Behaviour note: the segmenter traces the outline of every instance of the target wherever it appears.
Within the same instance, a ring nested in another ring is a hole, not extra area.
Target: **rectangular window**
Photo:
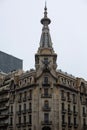
[[[30,102],[29,104],[29,110],[33,109],[32,108],[32,104]]]
[[[49,122],[49,115],[50,114],[46,113],[44,115],[44,120],[45,122]]]
[[[62,110],[64,110],[64,103],[62,103]]]
[[[11,113],[13,113],[13,106],[11,106]]]
[[[48,89],[44,89],[44,95],[47,95],[48,97]]]
[[[76,110],[76,106],[73,106],[73,111],[75,114]]]
[[[22,94],[20,92],[19,97],[20,102],[22,98]]]
[[[74,119],[74,125],[76,125],[76,116]]]
[[[26,116],[24,116],[24,123],[26,123]]]
[[[70,99],[70,93],[68,91],[67,96],[68,102]]]
[[[30,90],[29,93],[29,97],[32,98],[32,90]]]
[[[85,114],[85,107],[83,107],[83,114]]]
[[[11,116],[10,121],[10,125],[13,125],[13,118]]]
[[[19,124],[21,124],[21,117],[19,117]]]
[[[21,105],[19,105],[19,112],[21,112]]]
[[[24,99],[26,99],[26,92],[24,92]]]
[[[26,104],[24,104],[24,111],[26,111]]]
[[[32,115],[29,115],[29,124],[32,124]]]
[[[76,103],[76,96],[77,95],[73,94],[73,103]]]
[[[70,126],[71,121],[71,117],[69,115],[68,119],[68,123]]]
[[[83,125],[85,126],[86,125],[86,121],[84,117],[83,119]]]
[[[64,90],[62,90],[61,93],[61,97],[64,98]]]
[[[62,115],[62,122],[64,125],[65,121],[65,115]]]

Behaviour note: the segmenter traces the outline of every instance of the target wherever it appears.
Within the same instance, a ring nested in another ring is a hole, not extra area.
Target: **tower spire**
[[[44,16],[41,20],[41,24],[43,25],[41,38],[40,41],[40,48],[52,48],[52,43],[50,34],[48,25],[51,23],[51,20],[48,18],[47,13],[48,15],[47,10],[47,6],[45,1],[44,15]]]

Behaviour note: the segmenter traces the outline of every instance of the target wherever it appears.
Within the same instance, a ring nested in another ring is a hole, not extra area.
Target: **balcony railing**
[[[16,125],[18,128],[27,126],[31,126],[33,124],[30,122],[26,122],[22,123],[17,123]]]
[[[0,127],[7,127],[8,125],[8,123],[0,122]]]
[[[0,114],[0,119],[6,118],[10,115],[7,114]]]
[[[83,117],[86,117],[87,115],[87,113],[85,112],[83,112]]]
[[[50,85],[50,83],[48,82],[43,82],[42,85],[44,87],[49,87]]]
[[[43,94],[42,93],[41,98],[52,98],[52,95],[50,94]]]
[[[71,115],[72,115],[72,111],[70,110],[68,110],[68,114]]]
[[[27,97],[23,98],[23,102],[24,102],[28,99],[26,98]]]
[[[47,107],[44,106],[42,109],[44,111],[50,111],[51,109],[49,106]]]
[[[21,111],[17,111],[17,113],[19,116],[22,112]]]
[[[52,125],[52,121],[42,121],[41,124],[44,125]]]
[[[87,130],[87,124],[83,124],[83,130]]]
[[[77,102],[77,100],[73,100],[73,103],[76,104]]]
[[[74,116],[77,116],[78,114],[79,113],[75,111],[73,112]]]
[[[64,97],[63,95],[61,98],[62,101],[65,101],[66,99],[65,95]]]
[[[9,112],[9,115],[13,115],[13,112]]]
[[[22,99],[19,98],[18,101],[19,103],[22,102]]]
[[[66,109],[62,109],[62,114],[64,114],[68,111]]]
[[[70,98],[68,98],[67,101],[70,102],[73,100]]]
[[[5,110],[9,108],[9,106],[2,106],[1,108],[0,106],[0,110]]]
[[[82,106],[83,105],[86,105],[86,101],[81,101]]]
[[[27,110],[22,110],[22,114],[26,114]]]
[[[32,109],[29,109],[27,110],[29,114],[30,113],[32,112]]]
[[[69,127],[71,128],[73,125],[73,123],[69,123],[68,126]]]
[[[9,98],[7,97],[5,98],[0,98],[0,102],[4,102],[9,100]]]
[[[78,126],[78,124],[74,124],[74,128],[77,128]]]
[[[62,127],[66,127],[67,123],[66,122],[62,122]]]
[[[30,96],[26,97],[29,99],[27,100],[32,100],[32,97]]]

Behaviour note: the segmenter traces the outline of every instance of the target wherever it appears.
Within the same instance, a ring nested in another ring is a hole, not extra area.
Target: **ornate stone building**
[[[56,61],[57,59],[57,55],[54,50],[52,44],[51,38],[48,25],[52,22],[51,21],[47,16],[47,9],[45,6],[44,14],[44,18],[40,20],[43,26],[40,43],[40,45],[36,54],[35,55],[35,69],[31,69],[30,71],[24,72],[21,70],[9,73],[8,75],[0,73],[0,130],[87,130],[87,83],[84,79],[78,78],[63,72],[61,70],[57,70],[57,65]]]

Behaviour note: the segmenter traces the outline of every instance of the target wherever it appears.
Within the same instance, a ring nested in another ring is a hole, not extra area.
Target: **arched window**
[[[48,77],[46,75],[44,78],[44,83],[47,84],[48,82]]]
[[[46,100],[44,103],[44,107],[47,108],[49,107],[49,102]]]

